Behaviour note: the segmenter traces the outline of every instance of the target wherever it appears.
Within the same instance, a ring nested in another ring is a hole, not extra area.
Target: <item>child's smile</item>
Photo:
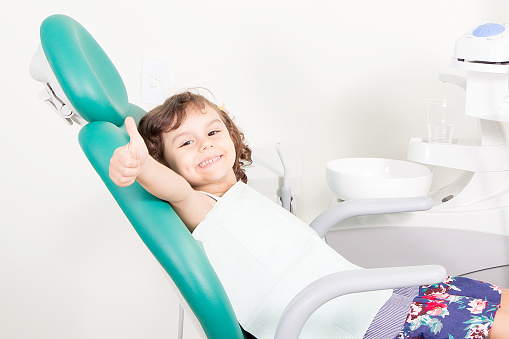
[[[216,161],[221,159],[222,156],[217,156],[210,158],[202,162],[198,165],[198,167],[204,169],[202,168],[207,168],[213,165]]]

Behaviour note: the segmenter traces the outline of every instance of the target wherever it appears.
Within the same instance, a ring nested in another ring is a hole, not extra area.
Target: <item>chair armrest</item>
[[[349,218],[357,216],[378,214],[406,212],[427,210],[433,207],[433,199],[429,197],[412,197],[410,198],[396,198],[374,199],[362,199],[348,200],[335,205],[329,208],[316,217],[310,224],[310,227],[314,229],[320,237],[324,237],[330,229],[338,223]]]
[[[444,267],[437,265],[425,265],[421,266],[414,266],[370,269],[352,270],[334,273],[317,280],[309,285],[294,297],[283,313],[279,322],[274,339],[297,339],[309,317],[322,305],[330,300],[345,294],[378,290],[399,288],[411,286],[418,286],[438,283],[442,281],[446,278],[446,271]]]

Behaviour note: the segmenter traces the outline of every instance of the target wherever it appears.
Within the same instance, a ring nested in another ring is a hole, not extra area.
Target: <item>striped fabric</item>
[[[419,286],[394,289],[392,295],[380,309],[371,323],[363,338],[365,339],[394,339],[402,328],[404,324],[414,298],[419,294]]]

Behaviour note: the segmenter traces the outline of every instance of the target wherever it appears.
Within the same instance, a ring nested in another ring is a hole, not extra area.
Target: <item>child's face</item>
[[[183,177],[195,188],[224,181],[236,181],[234,172],[232,168],[236,157],[235,147],[226,126],[218,114],[213,108],[206,105],[203,110],[188,108],[186,118],[178,128],[164,135],[164,156],[171,169]]]

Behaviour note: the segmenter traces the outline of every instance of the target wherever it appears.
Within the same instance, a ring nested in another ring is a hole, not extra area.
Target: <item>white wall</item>
[[[38,28],[44,18],[57,12],[70,15],[83,24],[106,50],[123,76],[132,103],[141,104],[141,61],[143,56],[168,58],[171,63],[172,91],[195,86],[206,86],[215,93],[219,103],[225,102],[253,146],[269,146],[277,139],[302,156],[304,194],[298,200],[299,216],[307,221],[325,208],[332,197],[327,188],[324,172],[325,162],[339,157],[370,156],[405,159],[409,138],[426,134],[424,99],[435,97],[464,98],[462,90],[436,82],[438,72],[460,73],[448,67],[455,40],[465,31],[485,22],[503,22],[509,18],[509,3],[503,0],[349,1],[344,0],[284,1],[159,1],[151,0],[111,3],[105,0],[40,2],[20,0],[0,9],[1,78],[2,118],[0,133],[2,149],[2,178],[0,244],[0,338],[176,338],[177,304],[159,267],[142,244],[82,154],[76,139],[78,128],[65,125],[36,98],[41,87],[28,75],[29,61],[38,44]],[[475,122],[461,115],[455,136],[475,136]],[[446,180],[453,174],[438,171],[435,180]],[[185,338],[194,338],[193,331],[189,330]]]

